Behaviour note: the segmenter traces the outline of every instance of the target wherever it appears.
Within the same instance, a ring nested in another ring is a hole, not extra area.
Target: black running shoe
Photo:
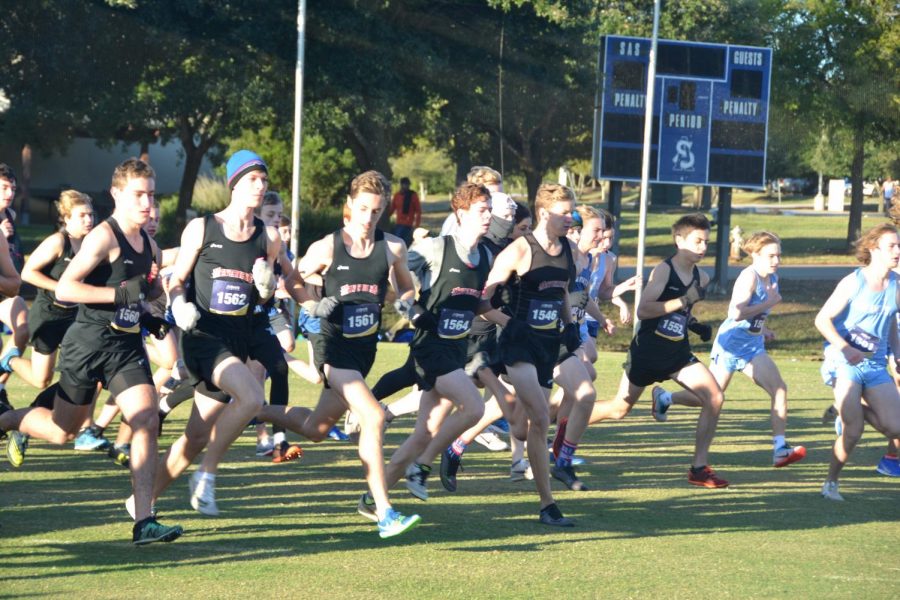
[[[455,492],[457,489],[457,481],[456,476],[458,471],[461,467],[461,457],[448,448],[441,453],[440,472],[440,479],[443,486],[448,492]]]
[[[553,503],[540,510],[539,520],[542,524],[560,527],[574,527],[574,521],[563,516],[555,503]]]
[[[153,517],[149,517],[135,524],[133,528],[133,543],[136,545],[144,545],[158,541],[169,542],[173,541],[183,534],[183,529],[180,525],[172,526],[165,526],[158,523]]]
[[[553,465],[550,471],[552,476],[566,485],[571,491],[586,491],[589,489],[578,478],[572,466],[561,466]]]

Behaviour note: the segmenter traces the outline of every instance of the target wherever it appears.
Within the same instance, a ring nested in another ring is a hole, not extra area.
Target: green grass
[[[260,595],[267,597],[442,598],[658,597],[663,598],[896,598],[898,570],[891,549],[898,538],[897,483],[873,473],[884,443],[869,432],[846,468],[842,489],[846,503],[827,503],[818,496],[834,433],[819,421],[830,394],[817,378],[818,362],[781,357],[778,362],[790,387],[790,442],[807,446],[809,458],[784,470],[772,470],[767,400],[744,378],[734,379],[712,451],[714,465],[733,485],[727,490],[694,489],[684,482],[692,446],[695,412],[675,407],[665,425],[653,421],[645,398],[627,420],[591,427],[578,451],[590,461],[580,472],[592,491],[578,494],[553,487],[561,509],[579,523],[572,531],[550,530],[536,523],[538,503],[532,483],[508,483],[508,455],[473,447],[466,458],[457,494],[444,493],[435,476],[429,503],[418,502],[399,488],[392,493],[397,508],[423,515],[422,526],[394,542],[378,540],[373,524],[355,514],[355,503],[364,486],[354,447],[338,443],[306,444],[302,462],[276,466],[253,457],[254,438],[248,430],[230,452],[217,481],[221,518],[203,518],[189,509],[184,477],[159,501],[164,523],[181,523],[188,533],[175,543],[133,548],[128,541],[131,528],[121,503],[129,492],[129,476],[100,454],[85,454],[34,442],[22,470],[1,465],[0,528],[4,560],[0,564],[1,594],[6,597],[55,598],[77,594],[117,598],[217,598]],[[601,352],[597,389],[601,397],[611,396],[618,381],[623,355]],[[382,344],[374,376],[405,359],[405,346]],[[177,408],[163,435],[162,446],[168,446],[183,425],[188,406]],[[292,403],[311,405],[317,389],[292,379]],[[388,453],[400,443],[413,422],[405,417],[387,432]],[[34,393],[14,380],[9,389],[18,406]]]

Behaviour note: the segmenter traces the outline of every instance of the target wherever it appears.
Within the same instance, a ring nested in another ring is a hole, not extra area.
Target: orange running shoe
[[[723,488],[729,485],[728,481],[720,478],[715,473],[709,466],[705,466],[697,472],[693,468],[689,469],[688,478],[688,482],[693,485],[710,488]]]
[[[776,468],[780,468],[801,460],[806,457],[806,449],[802,446],[793,447],[786,445],[774,451],[773,456],[773,466]]]
[[[272,456],[273,456],[272,463],[282,463],[297,460],[303,457],[303,449],[298,445],[289,445],[285,440],[279,444],[275,446]]]

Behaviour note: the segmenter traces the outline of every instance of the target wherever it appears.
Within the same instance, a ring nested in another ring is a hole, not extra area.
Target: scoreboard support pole
[[[732,202],[732,187],[720,187],[718,197],[718,208],[716,232],[716,251],[714,276],[709,286],[708,292],[717,295],[726,295],[728,291],[728,263],[730,246],[729,242]]]
[[[619,251],[621,226],[620,222],[622,205],[622,194],[623,182],[614,180],[609,182],[608,209],[613,216],[615,221],[614,226],[615,231],[612,244],[610,250],[618,257]]]

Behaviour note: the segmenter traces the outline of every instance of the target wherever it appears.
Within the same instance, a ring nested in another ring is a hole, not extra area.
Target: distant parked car
[[[809,187],[810,183],[810,180],[803,178],[778,178],[773,183],[773,192],[777,194],[779,186],[782,194],[799,194]]]
[[[878,186],[873,182],[867,182],[863,181],[863,196],[870,197],[876,195],[878,192]],[[845,178],[845,194],[849,197],[852,193],[852,184],[848,178]]]

